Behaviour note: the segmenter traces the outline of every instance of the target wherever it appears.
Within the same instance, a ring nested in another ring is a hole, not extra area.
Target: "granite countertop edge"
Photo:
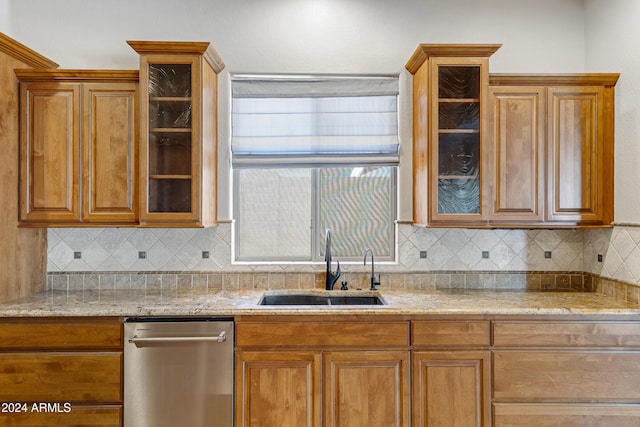
[[[442,290],[379,290],[386,304],[379,306],[262,306],[257,304],[264,293],[288,293],[307,292],[323,294],[328,292],[323,290],[221,290],[193,289],[110,289],[99,290],[47,291],[0,305],[0,318],[29,317],[189,317],[200,316],[215,317],[289,315],[402,315],[539,315],[640,316],[640,306],[592,292],[564,292],[465,290],[452,289]],[[346,291],[350,293],[368,294],[368,291]],[[338,295],[345,291],[330,291]]]

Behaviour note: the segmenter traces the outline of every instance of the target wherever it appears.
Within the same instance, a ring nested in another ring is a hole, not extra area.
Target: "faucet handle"
[[[380,285],[380,274],[378,274],[377,280],[374,275],[371,278],[371,285],[370,290],[374,291],[378,289],[375,287]]]

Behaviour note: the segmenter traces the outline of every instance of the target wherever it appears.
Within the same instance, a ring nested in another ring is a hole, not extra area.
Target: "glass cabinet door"
[[[484,162],[485,156],[482,149],[485,94],[488,82],[487,61],[482,58],[433,58],[431,70],[431,79],[430,160],[429,164],[430,172],[430,221],[442,223],[480,223],[486,219],[486,198],[484,170]]]
[[[437,212],[443,214],[467,214],[480,213],[481,207],[480,152],[480,66],[438,66],[438,135],[437,139],[438,157],[438,181]]]
[[[148,68],[148,176],[148,202],[147,211],[151,213],[188,213],[192,211],[192,188],[193,182],[192,159],[193,142],[192,111],[192,64],[171,64],[149,63]]]

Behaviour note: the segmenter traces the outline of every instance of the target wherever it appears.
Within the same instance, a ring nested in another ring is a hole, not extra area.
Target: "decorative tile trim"
[[[165,271],[161,272],[83,272],[74,273],[60,272],[50,272],[47,276],[47,289],[60,290],[134,289],[180,289],[199,288],[213,290],[256,289],[323,289],[325,284],[325,273],[311,272],[198,272]],[[381,282],[380,289],[462,289],[562,291],[593,291],[596,283],[603,287],[602,280],[595,281],[590,274],[579,272],[508,272],[443,270],[439,271],[396,273],[381,273]],[[368,289],[370,285],[370,274],[358,272],[344,273],[341,279],[346,280],[349,289]]]
[[[637,285],[596,275],[590,275],[593,283],[594,291],[600,294],[611,297],[618,301],[631,303],[634,304],[640,304],[640,287]]]

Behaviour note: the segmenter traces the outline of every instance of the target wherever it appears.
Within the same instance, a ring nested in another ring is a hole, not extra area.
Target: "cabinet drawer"
[[[0,402],[22,401],[31,402],[91,402],[122,402],[121,386],[122,362],[122,352],[112,353],[10,353],[0,354]]]
[[[368,348],[372,348],[409,345],[409,322],[376,322],[368,323],[330,322],[294,322],[280,323],[250,322],[237,322],[236,327],[236,346],[241,347],[265,347],[298,346],[348,347],[364,346]]]
[[[71,412],[41,412],[31,411],[31,405],[27,405],[29,411],[26,413],[0,413],[0,427],[39,427],[46,426],[69,427],[117,427],[121,426],[121,420],[122,406],[118,405],[108,406],[83,406],[71,405]]]
[[[640,352],[618,352],[596,351],[590,352],[568,351],[495,351],[493,355],[494,395],[495,399],[538,399],[589,400],[640,399]]]
[[[590,405],[568,404],[494,404],[494,427],[501,427],[599,427],[603,426],[612,427],[632,427],[640,425],[640,405],[600,405],[596,404]]]
[[[493,346],[546,346],[550,347],[563,346],[614,347],[635,347],[640,346],[640,323],[610,322],[493,322]]]
[[[107,323],[47,323],[31,322],[27,323],[0,323],[0,349],[28,348],[32,349],[39,348],[55,349],[70,348],[122,348],[122,326],[120,322],[111,324]]]
[[[411,344],[417,346],[440,346],[444,347],[457,346],[487,346],[490,344],[489,321],[412,321],[411,338]]]

